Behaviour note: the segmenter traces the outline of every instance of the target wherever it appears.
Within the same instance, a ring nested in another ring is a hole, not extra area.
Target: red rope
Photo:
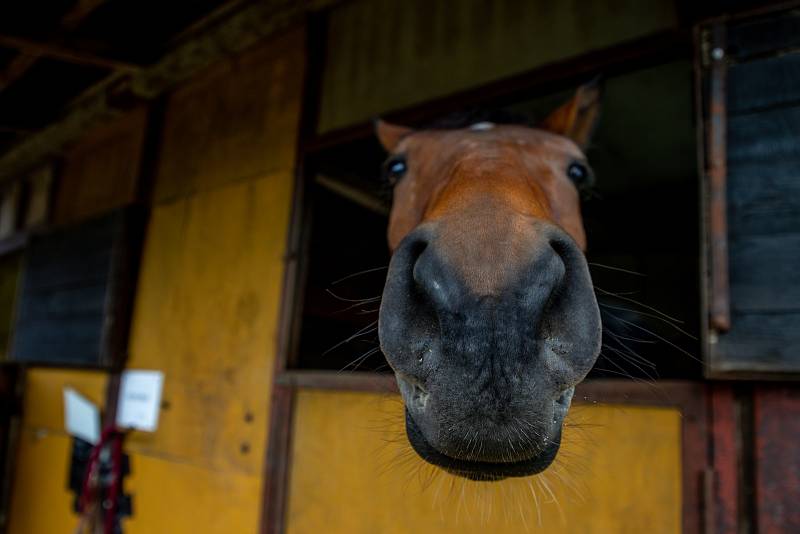
[[[117,501],[121,485],[122,469],[122,435],[113,427],[108,427],[102,432],[99,442],[93,448],[88,459],[79,502],[79,510],[82,515],[86,515],[92,495],[91,480],[94,474],[95,469],[99,468],[99,458],[104,447],[110,444],[111,448],[111,486],[108,493],[108,499],[109,505],[105,510],[104,534],[113,534],[114,519],[117,511]],[[104,503],[100,502],[101,508]]]

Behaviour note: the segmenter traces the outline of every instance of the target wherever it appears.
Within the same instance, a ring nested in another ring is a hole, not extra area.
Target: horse
[[[395,375],[404,405],[406,434],[413,450],[425,461],[452,474],[472,480],[493,481],[536,474],[546,469],[558,454],[563,424],[576,386],[590,372],[601,350],[601,318],[585,256],[586,238],[580,207],[580,193],[594,178],[584,152],[599,115],[600,87],[595,83],[585,85],[535,127],[479,122],[460,129],[416,129],[378,120],[375,127],[377,138],[389,154],[382,173],[394,190],[387,235],[391,256],[379,311],[378,332],[380,347]]]

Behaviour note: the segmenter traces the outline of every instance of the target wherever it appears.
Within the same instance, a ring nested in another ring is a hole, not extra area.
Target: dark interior
[[[701,377],[700,348],[697,338],[700,327],[698,187],[693,119],[692,70],[689,61],[678,61],[606,79],[601,122],[587,152],[598,181],[595,189],[584,202],[583,210],[589,242],[588,257],[605,321],[604,351],[591,376],[632,376],[638,379]],[[375,320],[389,256],[385,239],[388,199],[377,178],[384,153],[373,139],[342,143],[315,156],[306,192],[311,218],[299,344],[297,367],[307,369],[389,371],[378,347]],[[506,109],[537,119],[569,96],[570,91],[510,104]]]

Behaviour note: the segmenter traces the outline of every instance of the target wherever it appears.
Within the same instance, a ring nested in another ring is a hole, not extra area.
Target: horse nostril
[[[562,260],[566,260],[567,256],[569,256],[569,252],[570,246],[562,239],[554,238],[549,239],[549,245]]]
[[[430,395],[417,378],[411,375],[403,373],[397,373],[398,383],[404,398],[407,408],[413,412],[420,413],[426,409]]]

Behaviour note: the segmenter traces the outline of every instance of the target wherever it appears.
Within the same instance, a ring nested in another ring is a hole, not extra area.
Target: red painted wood
[[[756,388],[754,396],[755,442],[755,473],[757,521],[759,534],[773,534],[795,532],[800,532],[800,387],[788,385],[761,385]]]
[[[738,532],[738,467],[737,435],[739,428],[733,390],[732,386],[723,384],[714,386],[711,393],[712,449],[713,480],[711,484],[712,495],[707,495],[706,499],[712,502],[706,503],[708,515],[706,531],[720,534]]]

